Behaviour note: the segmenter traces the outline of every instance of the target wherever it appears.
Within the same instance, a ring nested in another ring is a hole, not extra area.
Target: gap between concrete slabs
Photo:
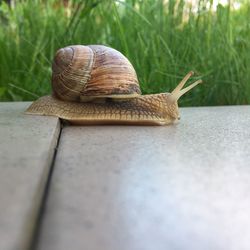
[[[37,248],[37,246],[41,229],[42,222],[45,212],[45,208],[50,187],[52,175],[53,175],[54,167],[58,150],[58,149],[60,145],[60,140],[63,128],[63,121],[60,119],[58,119],[59,133],[55,144],[54,151],[49,169],[49,170],[46,183],[44,188],[44,192],[43,192],[40,204],[41,204],[40,207],[36,221],[33,236],[30,245],[29,249],[32,250],[38,249]]]

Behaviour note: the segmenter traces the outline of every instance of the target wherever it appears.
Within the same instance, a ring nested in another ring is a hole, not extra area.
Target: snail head
[[[164,107],[164,112],[168,118],[168,119],[175,120],[180,119],[179,111],[178,106],[178,101],[180,97],[192,89],[199,84],[202,83],[202,80],[198,80],[188,86],[184,88],[183,87],[190,77],[194,75],[194,71],[190,71],[182,80],[177,86],[171,93],[166,93],[164,94],[165,98]]]

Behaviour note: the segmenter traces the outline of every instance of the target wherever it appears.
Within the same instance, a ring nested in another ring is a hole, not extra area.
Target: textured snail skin
[[[173,123],[178,119],[179,115],[177,102],[173,102],[169,93],[162,93],[164,94],[148,95],[138,97],[125,101],[115,102],[111,100],[103,103],[96,103],[92,102],[88,103],[68,102],[60,100],[52,96],[45,96],[40,98],[29,107],[26,112],[28,114],[47,115],[56,116],[68,121],[73,124],[78,125],[112,124],[137,125],[165,125]]]

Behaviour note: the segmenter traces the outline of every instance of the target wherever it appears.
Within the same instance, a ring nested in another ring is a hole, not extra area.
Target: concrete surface
[[[28,250],[30,246],[34,232],[37,217],[41,204],[41,200],[47,178],[60,128],[58,119],[50,117],[41,117],[24,115],[23,113],[30,103],[1,103],[0,106],[0,250]]]
[[[39,250],[97,250],[163,250],[170,249],[235,250],[250,249],[250,121],[250,106],[230,107],[188,108],[181,109],[182,119],[178,125],[163,127],[122,127],[118,126],[80,127],[67,127],[63,129],[41,230],[38,247]]]

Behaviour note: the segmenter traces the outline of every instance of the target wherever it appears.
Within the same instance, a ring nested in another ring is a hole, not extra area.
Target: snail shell
[[[52,88],[55,96],[62,100],[68,101],[85,102],[95,98],[111,97],[114,98],[132,98],[141,94],[141,92],[136,73],[133,67],[126,57],[116,50],[102,45],[92,45],[88,46],[78,45],[74,45],[63,48],[57,51],[52,67]]]

